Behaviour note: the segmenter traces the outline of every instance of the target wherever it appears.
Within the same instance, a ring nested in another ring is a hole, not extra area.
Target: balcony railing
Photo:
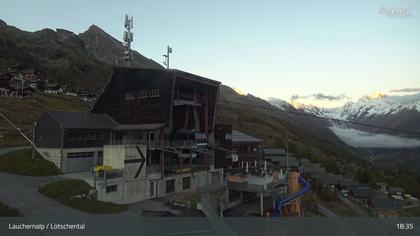
[[[207,146],[207,143],[203,143],[192,140],[185,140],[181,141],[177,140],[173,141],[165,140],[154,141],[140,140],[116,140],[112,143],[115,145],[145,145],[149,147],[150,148],[192,148],[202,146]]]

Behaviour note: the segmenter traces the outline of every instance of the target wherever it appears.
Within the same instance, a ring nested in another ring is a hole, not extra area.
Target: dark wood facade
[[[37,121],[35,133],[35,143],[37,147],[44,148],[83,148],[100,147],[111,143],[112,125],[108,127],[91,127],[77,126],[69,127],[68,123],[64,123],[54,117],[53,112],[45,112]],[[80,113],[82,117],[84,113]],[[105,116],[104,119],[108,119]]]
[[[232,159],[231,155],[232,151],[232,125],[222,124],[217,124],[215,125],[214,134],[214,139],[217,140],[219,149],[218,147],[215,152],[215,168],[223,168],[228,167],[232,165]]]
[[[116,67],[110,81],[92,109],[92,112],[106,114],[122,125],[135,126],[148,124],[159,128],[147,131],[147,135],[144,131],[129,130],[114,132],[113,137],[114,143],[134,143],[154,141],[160,148],[149,148],[148,164],[159,164],[162,174],[170,174],[190,168],[196,170],[209,169],[209,165],[214,157],[214,153],[208,145],[213,133],[220,82],[177,70],[138,69],[134,68]]]
[[[113,76],[94,106],[92,112],[108,114],[120,124],[133,124],[156,123],[168,123],[170,116],[170,103],[172,95],[173,80],[173,76],[165,71],[157,70],[149,70],[143,69],[141,70],[129,68],[115,68]],[[159,96],[150,96],[150,92],[158,89]]]
[[[92,109],[92,112],[107,114],[121,124],[143,124],[158,123],[165,124],[169,130],[168,135],[180,130],[194,130],[209,133],[213,130],[216,111],[217,98],[219,89],[220,82],[215,81],[181,71],[174,70],[135,69],[131,68],[116,67],[112,78]]]

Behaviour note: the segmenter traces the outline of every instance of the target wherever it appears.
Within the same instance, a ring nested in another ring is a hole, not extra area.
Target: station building
[[[99,200],[127,203],[164,196],[176,192],[185,191],[223,181],[222,173],[223,168],[215,168],[215,150],[219,142],[214,136],[217,104],[220,82],[178,70],[143,69],[120,67],[116,67],[110,80],[90,112],[45,112],[38,120],[35,132],[35,143],[40,154],[53,162],[65,173],[87,171],[98,165],[111,166],[112,170],[102,172],[95,180]]]

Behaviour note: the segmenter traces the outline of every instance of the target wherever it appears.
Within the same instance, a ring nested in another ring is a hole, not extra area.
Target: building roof
[[[221,82],[204,77],[200,76],[187,72],[176,69],[169,69],[169,71],[175,74],[175,76],[181,77],[184,78],[191,80],[196,81],[213,85],[219,86],[221,83]]]
[[[339,177],[340,176],[329,173],[323,173],[318,176],[318,178],[322,184],[329,185],[336,185],[338,183]]]
[[[64,128],[83,129],[111,129],[117,126],[119,124],[109,116],[104,114],[85,112],[74,112],[52,111],[45,112],[48,114],[55,120]]]
[[[290,157],[290,155],[287,159],[287,156],[272,156],[270,157],[266,157],[266,159],[270,160],[272,162],[276,162],[278,166],[286,166],[288,165],[290,167],[298,167],[299,165],[299,164],[298,160],[294,157]]]
[[[342,179],[338,180],[338,184],[342,187],[351,187],[356,186],[359,184],[353,180],[352,179],[343,177]]]
[[[285,150],[286,149],[274,148],[266,148],[262,151],[264,151],[264,155],[268,156],[275,155],[286,156],[287,154]]]
[[[403,188],[399,187],[390,187],[390,192],[399,192],[403,193],[404,192]]]
[[[156,123],[154,124],[125,124],[119,125],[115,127],[114,128],[115,131],[134,130],[156,130],[166,125],[161,123]]]
[[[320,174],[324,172],[325,172],[325,168],[320,165],[322,164],[316,163],[312,163],[307,159],[300,159],[301,167],[301,169],[302,173],[314,175],[312,174]]]
[[[351,191],[354,197],[359,198],[371,198],[373,194],[372,189],[369,187],[359,187],[357,188],[353,188]]]
[[[260,143],[264,142],[262,140],[241,132],[234,130],[232,132],[232,142],[235,143]]]
[[[391,210],[400,210],[401,208],[401,207],[398,201],[393,200],[389,199],[372,199],[372,206],[374,209]]]
[[[304,158],[302,158],[301,160],[300,158],[300,163],[304,166],[308,165],[312,165],[312,164],[308,159]]]
[[[376,185],[379,186],[389,186],[387,183],[383,182],[377,182]]]

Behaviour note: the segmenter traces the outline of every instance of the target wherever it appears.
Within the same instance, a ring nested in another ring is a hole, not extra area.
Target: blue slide
[[[274,217],[275,216],[277,217],[282,215],[282,209],[285,204],[295,199],[296,198],[301,196],[311,189],[310,188],[310,183],[303,178],[301,177],[299,177],[299,183],[303,185],[303,188],[299,191],[290,195],[285,196],[284,198],[280,198],[276,200]]]

